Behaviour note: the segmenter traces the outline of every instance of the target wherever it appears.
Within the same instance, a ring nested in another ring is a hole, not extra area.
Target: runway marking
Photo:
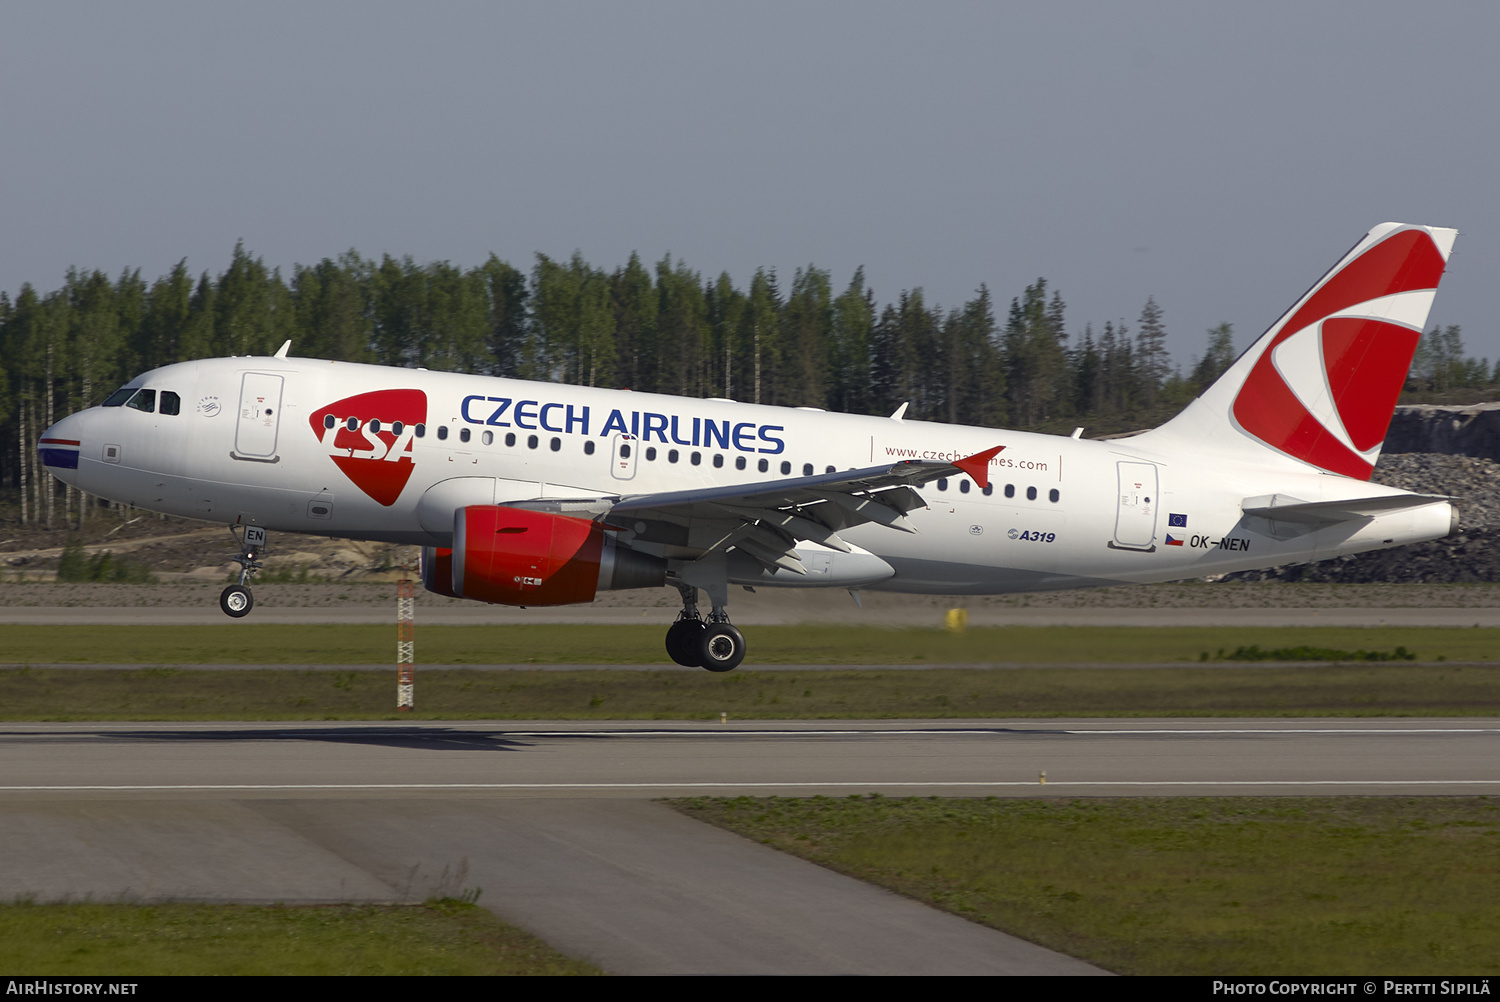
[[[637,737],[688,736],[692,737],[884,735],[903,736],[938,736],[957,735],[986,736],[1014,732],[1081,735],[1213,735],[1276,734],[1394,735],[1431,734],[1500,734],[1500,727],[1466,728],[1235,728],[1213,729],[1118,729],[1052,728],[1041,726],[1014,725],[989,728],[954,729],[932,728],[928,729],[752,730],[576,731],[498,731],[494,733],[522,737]]]
[[[1153,781],[1098,780],[1000,781],[821,781],[769,782],[762,781],[595,783],[468,783],[446,784],[273,784],[75,785],[0,786],[0,792],[175,792],[451,790],[551,790],[732,789],[909,787],[918,789],[970,787],[984,788],[1055,787],[1257,787],[1283,786],[1302,787],[1335,786],[1500,786],[1500,779],[1458,780],[1270,780],[1248,781],[1209,780]]]
[[[966,736],[985,737],[1117,736],[1152,736],[1215,737],[1312,735],[1317,736],[1500,736],[1500,727],[1358,728],[1099,728],[1062,728],[1017,724],[983,728],[760,730],[737,729],[667,730],[592,730],[532,731],[448,726],[437,728],[371,728],[357,727],[247,730],[241,740],[321,740],[331,733],[352,738],[396,735],[414,741],[429,740],[438,741],[460,734],[502,739],[632,738],[701,738],[724,739],[767,737],[790,738]],[[70,741],[83,739],[106,740],[135,737],[145,741],[162,735],[187,734],[226,729],[209,725],[189,728],[165,728],[136,725],[92,731],[59,731],[31,732],[0,729],[0,741]],[[228,727],[232,731],[243,731],[241,727]]]

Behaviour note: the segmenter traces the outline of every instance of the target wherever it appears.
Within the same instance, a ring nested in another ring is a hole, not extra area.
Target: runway
[[[1409,795],[1488,792],[1500,784],[1500,724],[1486,719],[1278,719],[895,722],[623,722],[387,723],[9,724],[0,726],[0,795],[69,795],[393,796],[451,795],[649,798],[689,795],[846,795],[852,792],[898,795],[1043,795],[1385,793]]]
[[[650,798],[693,795],[1113,796],[1239,794],[1451,795],[1500,792],[1500,726],[1489,720],[1300,720],[1274,719],[774,723],[543,722],[476,724],[11,724],[0,727],[0,839],[0,896],[112,900],[187,899],[275,901],[410,900],[482,887],[481,903],[568,953],[621,973],[1082,973],[1086,965],[820,869],[682,817]]]

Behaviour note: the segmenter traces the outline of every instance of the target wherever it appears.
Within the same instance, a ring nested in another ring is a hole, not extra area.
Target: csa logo
[[[1418,230],[1399,230],[1363,251],[1307,298],[1255,362],[1234,403],[1233,414],[1242,429],[1276,449],[1328,471],[1367,481],[1370,476],[1422,331],[1405,320],[1424,318],[1445,264],[1430,235]]]
[[[326,452],[343,473],[362,491],[384,507],[394,504],[414,470],[413,449],[416,425],[426,422],[427,402],[424,391],[412,389],[390,389],[360,394],[332,403],[310,415],[310,424]]]

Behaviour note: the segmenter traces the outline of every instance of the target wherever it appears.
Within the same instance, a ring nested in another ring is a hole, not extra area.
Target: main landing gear
[[[666,633],[666,649],[673,661],[681,665],[702,667],[712,672],[727,672],[738,666],[745,656],[745,638],[729,621],[724,605],[714,605],[707,621],[702,620],[697,608],[698,588],[677,582],[683,601],[682,612]]]
[[[245,525],[243,535],[235,532],[235,527],[231,525],[230,530],[239,545],[240,553],[230,559],[242,566],[238,583],[225,588],[220,597],[220,605],[223,612],[232,618],[242,618],[250,613],[254,604],[253,595],[247,584],[251,576],[263,566],[257,559],[266,547],[266,532],[262,527]]]

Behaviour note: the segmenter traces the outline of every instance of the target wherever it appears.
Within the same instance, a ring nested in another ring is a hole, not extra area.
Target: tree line
[[[1169,359],[1163,310],[1149,297],[1132,326],[1119,319],[1069,332],[1062,295],[1040,278],[999,309],[986,285],[957,308],[928,303],[919,287],[881,304],[859,268],[841,290],[825,268],[797,268],[788,283],[773,269],[758,269],[742,289],[725,272],[710,280],[669,254],[649,267],[636,254],[613,271],[594,267],[576,253],[566,261],[539,254],[528,273],[494,256],[474,268],[385,256],[376,262],[353,251],[281,274],[240,245],[223,274],[191,274],[185,260],[149,284],[135,268],[114,279],[99,271],[69,270],[62,287],[46,293],[25,284],[14,298],[0,291],[0,442],[0,488],[20,493],[24,519],[54,519],[54,482],[38,465],[33,446],[42,429],[69,413],[98,403],[118,385],[147,369],[192,358],[272,353],[287,339],[298,356],[477,373],[871,414],[889,414],[905,402],[908,417],[984,426],[1056,430],[1074,422],[1116,431],[1149,426],[1175,412],[1228,366],[1235,356],[1231,324],[1209,330],[1203,353],[1183,372]],[[1499,379],[1500,374],[1464,356],[1459,329],[1451,327],[1424,336],[1413,377],[1443,388]]]

